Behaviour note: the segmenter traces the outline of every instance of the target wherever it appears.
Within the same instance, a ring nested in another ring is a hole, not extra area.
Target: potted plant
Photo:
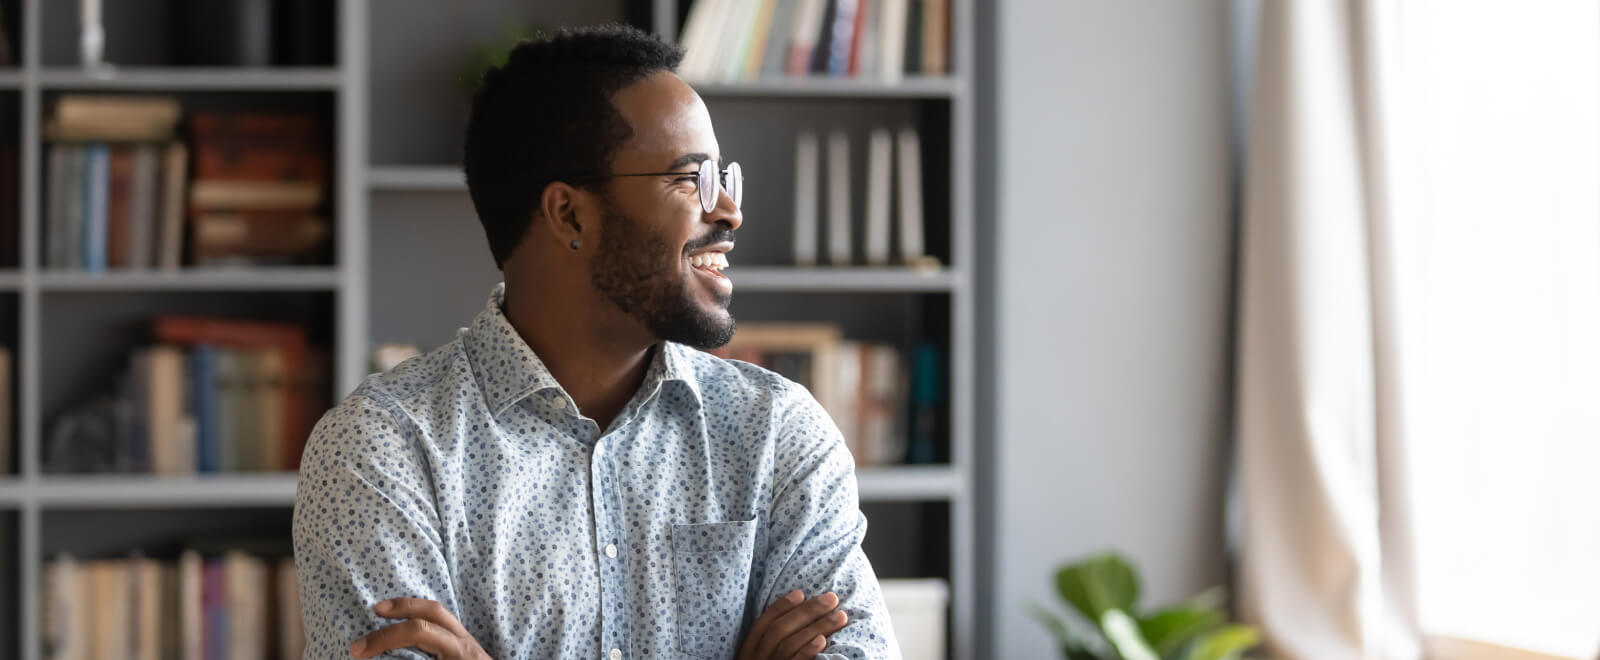
[[[1068,660],[1236,660],[1259,643],[1259,632],[1252,627],[1227,621],[1222,590],[1218,587],[1179,603],[1147,612],[1138,606],[1140,585],[1136,572],[1128,561],[1114,553],[1105,553],[1062,566],[1055,574],[1055,588],[1060,597],[1099,631],[1102,640],[1086,639],[1073,632],[1061,618],[1034,603],[1030,607],[1032,615],[1048,628],[1054,636],[1064,658]]]

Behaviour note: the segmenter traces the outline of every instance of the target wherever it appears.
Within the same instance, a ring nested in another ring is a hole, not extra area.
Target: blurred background
[[[593,0],[0,0],[0,658],[183,657],[185,639],[222,643],[196,657],[298,657],[299,620],[289,533],[300,448],[317,417],[370,373],[449,341],[500,281],[463,184],[458,147],[476,77],[520,39],[605,21],[633,24],[686,47],[681,74],[707,101],[724,154],[745,168],[745,223],[731,268],[740,333],[721,355],[760,363],[807,384],[834,417],[854,452],[871,557],[908,658],[1595,658],[1600,638],[1600,246],[1600,4],[1342,0]]]

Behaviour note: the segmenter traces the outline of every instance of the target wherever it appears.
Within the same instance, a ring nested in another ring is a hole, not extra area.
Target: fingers
[[[755,651],[758,658],[782,657],[774,655],[779,645],[788,641],[791,636],[824,617],[838,606],[839,602],[838,596],[828,591],[795,607],[780,615],[768,625]],[[802,638],[801,643],[809,640]]]
[[[754,657],[755,648],[758,648],[766,631],[772,622],[782,615],[804,602],[804,593],[799,590],[794,590],[785,594],[769,605],[752,625],[741,647],[740,658]]]
[[[842,629],[848,622],[848,615],[843,610],[836,610],[820,618],[783,640],[775,650],[774,657],[789,658],[801,656],[804,649],[817,645],[817,649],[805,658],[809,658],[820,652],[826,643],[826,637]],[[816,644],[821,639],[821,645]]]
[[[823,636],[817,636],[806,642],[804,646],[789,657],[789,660],[812,660],[826,648],[826,638]]]
[[[390,650],[413,647],[436,656],[442,656],[450,649],[455,648],[455,636],[443,627],[428,620],[417,618],[388,626],[368,634],[354,642],[350,648],[352,656],[358,658],[369,658]]]
[[[373,610],[382,617],[393,619],[422,619],[435,624],[456,635],[463,636],[470,636],[464,627],[454,615],[439,602],[420,598],[395,598],[379,602]]]

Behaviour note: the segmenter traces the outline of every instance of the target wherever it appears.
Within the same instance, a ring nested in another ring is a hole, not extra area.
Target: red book
[[[130,225],[132,221],[133,147],[127,144],[118,144],[110,147],[109,170],[109,196],[107,210],[107,268],[124,268],[128,267],[132,241]]]
[[[860,71],[859,67],[863,35],[866,30],[865,20],[868,12],[868,4],[873,0],[858,0],[854,21],[854,25],[848,60],[847,75],[856,77]]]
[[[282,350],[287,392],[283,402],[283,465],[285,470],[297,470],[301,453],[313,422],[305,412],[315,409],[311,398],[317,388],[311,387],[309,344],[305,328],[296,324],[258,321],[170,315],[156,318],[153,324],[153,339],[158,343],[187,345],[200,344],[239,348],[274,348]]]
[[[190,119],[196,180],[312,182],[323,183],[328,175],[329,139],[321,116],[307,113],[245,113],[197,112]]]

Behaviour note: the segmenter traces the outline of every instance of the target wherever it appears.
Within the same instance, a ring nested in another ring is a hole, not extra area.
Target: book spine
[[[832,266],[849,266],[852,260],[851,241],[851,216],[849,139],[847,133],[836,131],[829,134],[828,149],[828,174],[829,178],[828,201],[829,224],[828,229],[829,261]]]
[[[820,159],[818,137],[815,133],[802,132],[796,138],[796,162],[794,228],[793,245],[795,265],[816,266],[818,255],[818,212],[819,190],[818,184]]]

